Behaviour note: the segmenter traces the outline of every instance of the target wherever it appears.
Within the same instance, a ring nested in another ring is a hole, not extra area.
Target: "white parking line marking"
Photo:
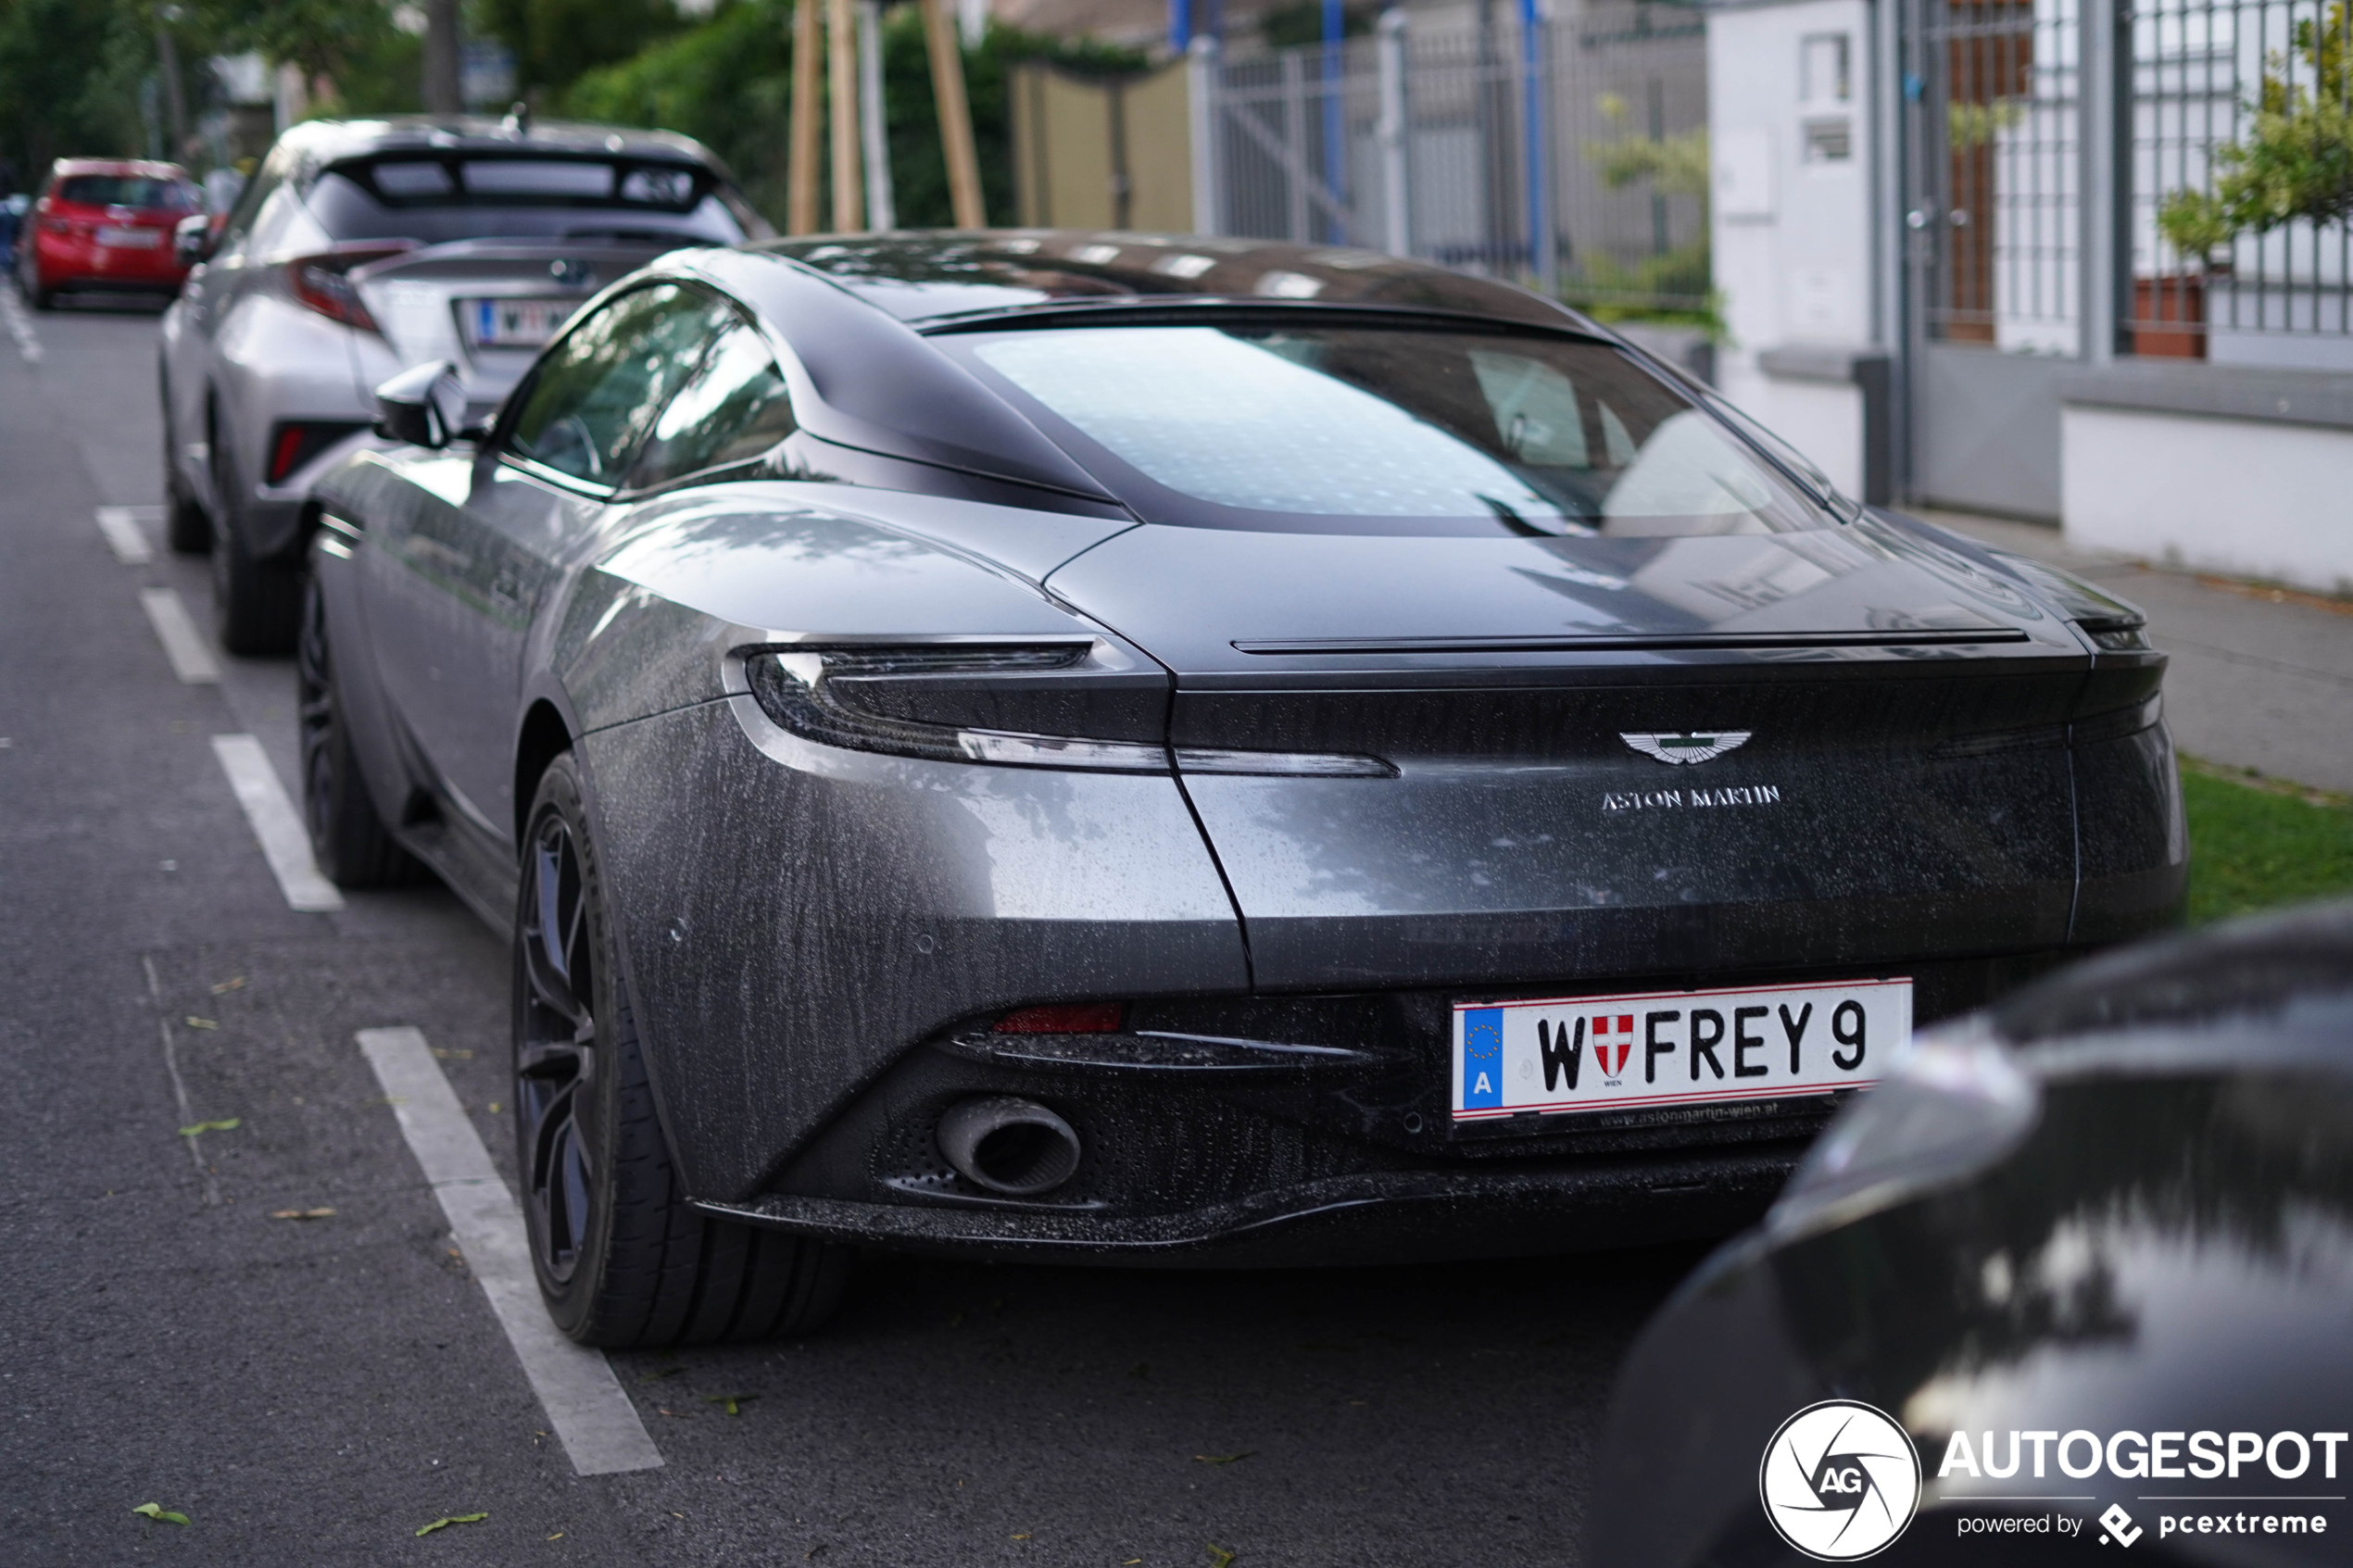
[[[394,1110],[404,1136],[437,1197],[462,1251],[576,1470],[583,1475],[652,1469],[665,1462],[601,1351],[577,1345],[554,1327],[537,1290],[521,1212],[417,1027],[360,1030],[356,1037]]]
[[[20,356],[28,365],[39,365],[44,358],[44,349],[30,322],[21,312],[11,291],[0,289],[0,320],[15,342]]]
[[[142,525],[140,514],[149,509],[125,507],[98,507],[95,511],[96,523],[113,553],[121,564],[135,566],[149,564],[153,558],[152,547]]]
[[[221,676],[220,667],[203,635],[199,633],[185,604],[175,590],[166,587],[142,589],[139,599],[178,678],[186,684],[217,684]]]
[[[306,829],[257,738],[248,734],[212,736],[212,746],[290,908],[299,911],[323,912],[342,909],[346,904],[338,889],[320,873],[313,859]]]

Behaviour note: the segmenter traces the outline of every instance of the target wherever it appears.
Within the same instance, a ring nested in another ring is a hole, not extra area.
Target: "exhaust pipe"
[[[1028,1196],[1047,1192],[1068,1180],[1077,1168],[1081,1145],[1073,1128],[1054,1111],[1033,1101],[1003,1095],[967,1098],[951,1107],[938,1122],[935,1136],[941,1155],[960,1175],[990,1191],[1012,1196]]]

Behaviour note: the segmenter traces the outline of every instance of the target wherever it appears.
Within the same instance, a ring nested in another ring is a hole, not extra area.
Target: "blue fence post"
[[[1520,0],[1520,26],[1523,77],[1523,148],[1529,263],[1538,284],[1547,295],[1556,293],[1558,284],[1557,243],[1551,201],[1549,115],[1544,88],[1547,76],[1544,56],[1547,31],[1536,0]]]

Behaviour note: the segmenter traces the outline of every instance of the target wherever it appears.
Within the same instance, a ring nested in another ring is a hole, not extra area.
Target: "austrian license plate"
[[[161,241],[161,230],[123,227],[102,227],[97,231],[96,239],[100,245],[116,248],[153,249],[157,247]]]
[[[569,299],[475,299],[463,302],[462,309],[473,343],[478,346],[537,348],[550,340],[576,307],[579,301]]]
[[[1912,983],[1906,978],[1567,998],[1456,1003],[1453,1014],[1453,1118],[1459,1123],[1526,1113],[1569,1114],[1830,1094],[1876,1082],[1907,1046],[1911,1026]]]

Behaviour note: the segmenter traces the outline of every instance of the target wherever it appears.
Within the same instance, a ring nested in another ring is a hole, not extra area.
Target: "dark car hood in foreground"
[[[1768,1438],[1795,1411],[1833,1396],[1871,1403],[1909,1428],[1923,1463],[1922,1511],[1882,1560],[1893,1563],[2076,1561],[2097,1550],[2103,1512],[2120,1505],[2138,1531],[2131,1562],[2344,1562],[2353,1533],[2353,1441],[2339,1442],[2333,1477],[2316,1446],[2302,1475],[2276,1475],[2263,1460],[2207,1480],[2185,1473],[2189,1436],[2353,1431],[2353,906],[2340,906],[2163,944],[2066,973],[1995,1009],[1994,1022],[2041,1085],[2039,1116],[2008,1151],[1989,1140],[1971,1167],[1914,1197],[1895,1196],[1843,1223],[1806,1225],[1785,1196],[1786,1235],[1774,1226],[1728,1246],[1655,1320],[1629,1359],[1604,1441],[1587,1560],[1601,1568],[1803,1562],[1775,1538],[1759,1506],[1755,1480]],[[2002,1478],[1987,1471],[1986,1434],[2007,1469],[2011,1432],[2120,1434],[2124,1469],[2151,1436],[2171,1434],[2181,1476],[2065,1475],[2054,1461]],[[2082,1534],[1962,1535],[1960,1517],[2045,1516],[2063,1509],[2086,1521]],[[2253,1515],[2259,1534],[2160,1533],[2162,1515]],[[2325,1516],[2323,1535],[2261,1532],[2264,1515]],[[1968,1433],[1969,1456],[1943,1475],[1957,1433]]]

